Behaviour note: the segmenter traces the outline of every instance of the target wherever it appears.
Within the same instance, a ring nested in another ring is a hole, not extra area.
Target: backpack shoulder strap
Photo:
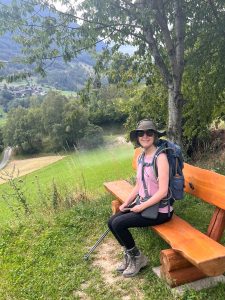
[[[153,166],[153,161],[150,163],[144,163],[145,152],[144,151],[139,155],[138,160],[138,165],[141,164],[142,164],[142,167],[146,167]]]
[[[144,150],[138,157],[138,165],[142,163],[143,163],[144,159],[144,154],[145,156]]]
[[[154,156],[153,161],[153,170],[156,178],[158,178],[158,174],[157,161],[158,156],[162,153],[166,153],[166,150],[169,149],[171,149],[167,147],[167,141],[165,141],[159,140],[159,146]]]

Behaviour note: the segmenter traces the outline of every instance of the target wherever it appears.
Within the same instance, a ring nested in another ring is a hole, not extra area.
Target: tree
[[[72,100],[72,99],[65,105],[63,113],[63,118],[64,126],[66,134],[66,138],[67,144],[71,147],[75,146],[76,147],[80,146],[79,145],[79,141],[84,135],[85,129],[88,125],[89,124],[88,117],[88,113],[86,109],[81,105],[78,100]]]
[[[15,108],[17,109],[12,109],[8,114],[7,121],[3,129],[3,136],[5,145],[15,146],[19,147],[19,150],[24,153],[32,153],[39,152],[42,148],[42,144],[41,127],[42,129],[41,122],[41,110],[36,108],[29,110],[21,107]]]
[[[60,93],[53,91],[49,91],[45,97],[41,105],[42,115],[41,113],[41,118],[43,125],[43,134],[46,138],[45,137],[44,143],[48,151],[59,150],[66,144],[65,129],[63,122],[63,114],[66,103],[68,103],[68,99]]]
[[[186,42],[185,36],[191,37],[187,50],[195,52],[195,45],[198,41],[195,31],[200,32],[208,23],[212,26],[219,23],[224,12],[224,1],[202,1],[174,0],[170,1],[160,0],[138,0],[134,1],[122,0],[85,0],[78,6],[68,0],[61,0],[67,7],[66,11],[60,11],[48,2],[37,3],[33,0],[26,2],[18,0],[18,5],[15,1],[10,8],[4,7],[0,11],[1,26],[12,30],[16,28],[17,36],[21,32],[17,39],[22,44],[26,63],[36,63],[36,70],[44,74],[45,61],[57,57],[63,57],[65,61],[70,61],[79,51],[92,47],[101,40],[105,40],[109,43],[114,40],[115,46],[113,50],[117,51],[119,45],[127,43],[137,46],[136,56],[146,59],[146,64],[150,61],[158,68],[168,93],[168,135],[170,139],[179,143],[181,142],[182,128],[182,110],[184,103],[182,91],[182,82],[185,62],[184,58]],[[46,15],[41,13],[46,7],[53,12]],[[77,26],[78,20],[82,23]]]
[[[186,43],[187,55],[186,53],[187,61],[184,76],[183,92],[186,96],[186,103],[184,111],[184,134],[189,140],[199,138],[204,139],[209,133],[209,129],[213,121],[222,120],[225,116],[225,59],[224,55],[225,47],[225,19],[223,6],[225,6],[224,1],[207,1],[201,14],[199,10],[196,11],[195,19],[192,23],[192,34],[187,36]]]

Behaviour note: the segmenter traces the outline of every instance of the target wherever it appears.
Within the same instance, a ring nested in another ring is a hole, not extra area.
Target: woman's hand
[[[119,208],[119,209],[122,213],[123,212],[125,207],[126,209],[128,205],[127,203],[123,203]]]
[[[144,210],[143,206],[140,204],[141,205],[137,205],[130,209],[131,212],[139,213]]]

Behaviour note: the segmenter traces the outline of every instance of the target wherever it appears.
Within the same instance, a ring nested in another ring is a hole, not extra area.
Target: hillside
[[[66,90],[76,91],[82,88],[87,80],[93,72],[93,66],[95,63],[95,61],[88,52],[82,52],[77,58],[66,64],[60,59],[56,60],[51,66],[46,69],[48,75],[44,78],[38,75],[34,75],[37,83],[42,84],[46,84],[59,89]],[[5,76],[19,72],[24,71],[32,71],[32,66],[23,65],[15,62],[16,57],[20,56],[20,46],[14,42],[10,34],[6,34],[0,38],[0,60],[8,62],[10,63],[6,63],[4,68],[0,69],[0,76]]]
[[[54,62],[50,62],[48,67],[46,69],[47,76],[44,78],[36,74],[34,77],[35,81],[39,84],[45,84],[58,89],[73,91],[77,91],[81,89],[85,84],[86,80],[93,74],[93,67],[95,63],[95,59],[87,52],[82,51],[75,59],[70,62],[66,64],[62,59],[56,59]],[[18,57],[21,56],[21,47],[13,40],[11,32],[0,36],[0,61],[7,62],[4,68],[0,69],[0,77],[5,76],[19,72],[28,71],[32,73],[34,68],[31,64],[30,66],[18,63]],[[41,11],[41,15],[43,18],[51,16],[58,17],[47,9]],[[96,51],[100,52],[105,45],[101,41],[96,47]],[[11,2],[11,0],[3,0],[0,2],[8,6]],[[73,26],[77,26],[74,23]]]

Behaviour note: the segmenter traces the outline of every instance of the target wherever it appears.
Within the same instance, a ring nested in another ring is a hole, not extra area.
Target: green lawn
[[[65,158],[42,169],[21,178],[18,184],[24,192],[30,204],[36,206],[43,200],[39,197],[47,193],[50,197],[53,181],[59,187],[61,192],[65,193],[69,190],[74,190],[87,192],[94,197],[103,193],[104,191],[103,182],[113,180],[117,178],[129,178],[133,172],[131,167],[131,163],[133,152],[133,147],[125,145],[116,148],[100,149],[72,154],[68,154]],[[7,183],[0,186],[0,194],[1,200],[0,204],[1,214],[0,224],[6,223],[9,220],[14,218],[14,213],[9,209],[8,204],[15,205],[15,200],[8,196],[9,201],[5,201],[4,195],[8,195],[11,189]]]
[[[146,268],[136,277],[126,281],[119,275],[112,272],[111,276],[119,280],[110,286],[105,280],[100,268],[92,265],[96,255],[96,250],[88,262],[83,259],[84,255],[107,228],[106,224],[110,213],[110,207],[111,197],[102,197],[91,201],[79,201],[72,209],[60,212],[47,219],[35,218],[30,217],[19,225],[3,230],[0,239],[0,274],[1,278],[0,285],[0,299],[28,300],[45,299],[51,300],[60,299],[70,300],[79,299],[104,300],[137,299],[160,300],[175,300],[171,291],[163,281],[157,278],[151,267],[160,265],[159,258],[160,250],[168,248],[168,245],[149,229],[132,229],[137,244],[148,257],[151,265]],[[198,203],[188,196],[183,202],[177,203],[176,211],[198,227],[204,230],[209,214],[209,207],[201,203],[197,209]],[[188,291],[181,297],[175,299],[192,300],[203,300],[208,299],[223,300],[225,293],[225,284],[219,284],[218,286],[198,292]],[[142,293],[142,298],[138,298],[137,289]],[[104,242],[113,237],[109,235]],[[101,244],[97,251],[101,251]],[[111,264],[115,264],[114,259]],[[110,255],[115,256],[114,252]],[[116,256],[119,258],[119,252]]]

